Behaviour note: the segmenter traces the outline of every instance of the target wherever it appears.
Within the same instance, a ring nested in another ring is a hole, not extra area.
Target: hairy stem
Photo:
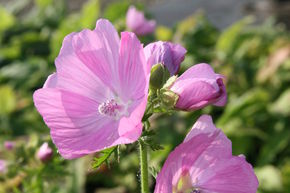
[[[140,138],[139,143],[140,162],[141,180],[141,193],[149,193],[148,175],[148,168],[147,147]]]

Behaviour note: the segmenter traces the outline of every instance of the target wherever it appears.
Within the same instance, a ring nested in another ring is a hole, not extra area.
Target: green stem
[[[141,193],[149,193],[148,175],[148,168],[147,147],[143,142],[142,140],[139,140],[139,145],[140,161],[141,179]]]

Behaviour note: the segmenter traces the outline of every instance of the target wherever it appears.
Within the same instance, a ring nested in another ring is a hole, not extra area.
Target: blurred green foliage
[[[53,0],[24,0],[9,2],[5,8],[0,5],[0,158],[8,161],[9,171],[5,174],[0,174],[0,192],[59,193],[104,192],[138,192],[139,184],[138,158],[134,144],[125,147],[121,146],[119,155],[110,157],[109,166],[104,164],[97,170],[91,170],[93,156],[71,161],[65,161],[55,152],[53,159],[49,162],[43,164],[35,158],[36,149],[45,141],[49,141],[51,147],[55,147],[49,137],[49,130],[45,125],[33,106],[32,95],[34,90],[42,86],[46,78],[51,72],[55,71],[54,60],[58,53],[63,39],[69,33],[86,28],[93,28],[98,17],[109,18],[115,25],[118,30],[125,30],[125,15],[131,1],[125,1],[108,4],[104,7],[98,0],[90,0],[83,5],[78,12],[69,13],[68,6],[69,1]],[[232,141],[234,154],[244,154],[254,167],[260,182],[259,193],[290,193],[290,187],[290,82],[290,33],[272,19],[267,20],[264,24],[253,25],[254,18],[248,17],[235,23],[223,31],[219,30],[209,22],[204,13],[199,12],[178,23],[173,29],[163,26],[158,26],[155,34],[148,37],[141,37],[141,41],[146,44],[151,41],[160,40],[172,41],[183,45],[188,51],[180,73],[196,63],[206,62],[214,66],[215,70],[226,77],[226,84],[229,100],[225,108],[211,107],[192,113],[174,113],[170,118],[166,115],[155,116],[151,121],[151,127],[156,133],[156,140],[163,146],[163,150],[152,151],[150,158],[151,173],[155,176],[170,151],[183,140],[184,136],[201,113],[211,113],[218,127],[222,129]],[[16,141],[16,147],[11,151],[5,150],[3,143],[6,140]],[[152,176],[151,184],[153,192],[154,181]],[[120,162],[115,161],[120,155]],[[142,9],[142,5],[137,6]]]

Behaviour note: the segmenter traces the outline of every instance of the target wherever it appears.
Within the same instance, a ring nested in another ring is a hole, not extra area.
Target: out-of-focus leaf
[[[282,171],[282,175],[284,187],[285,190],[290,190],[290,160],[287,160],[287,161],[283,166],[281,170]]]
[[[8,28],[14,25],[15,21],[15,19],[13,15],[9,13],[6,9],[1,6],[0,7],[0,32],[7,29]]]
[[[6,85],[7,86],[1,86],[0,89],[0,116],[1,114],[3,115],[11,113],[16,107],[16,97],[13,90],[10,86]]]
[[[80,27],[85,28],[89,28],[94,27],[95,24],[97,19],[99,16],[100,9],[100,5],[99,0],[91,0],[84,4],[81,10],[80,25]]]
[[[262,190],[272,192],[278,192],[282,190],[283,189],[281,173],[280,172],[277,168],[271,165],[267,165],[260,168],[255,168],[255,172],[258,178],[259,182],[259,189]]]
[[[241,97],[230,100],[226,107],[225,111],[218,121],[216,126],[223,128],[223,126],[230,122],[233,117],[237,117],[238,118],[240,116],[241,112],[247,108],[251,108],[254,106],[260,105],[262,107],[266,107],[266,104],[269,99],[269,94],[264,90],[258,89],[254,89],[247,92],[243,95]]]
[[[270,107],[270,109],[273,113],[277,113],[284,116],[289,116],[290,114],[290,89],[288,89],[282,93],[279,97]]]
[[[96,168],[95,169],[99,168],[102,164],[108,160],[111,155],[117,148],[117,146],[115,146],[104,150],[100,152],[100,154],[96,159],[95,157],[92,164],[92,168]]]
[[[171,29],[165,26],[159,26],[156,28],[155,35],[158,40],[164,41],[168,41],[172,39],[173,35],[173,33]]]
[[[53,0],[35,0],[36,5],[42,8],[44,8],[52,4]]]
[[[119,20],[120,18],[124,18],[126,15],[128,9],[131,3],[128,1],[117,1],[108,5],[107,6],[104,11],[104,17],[108,19],[112,22]]]
[[[233,24],[233,25],[228,28],[222,33],[217,41],[216,47],[217,53],[218,51],[222,58],[225,57],[225,54],[230,52],[229,51],[232,49],[235,42],[240,33],[244,28],[247,25],[253,22],[253,18],[251,17],[247,17],[242,20]]]
[[[277,155],[279,153],[286,148],[289,143],[290,139],[290,130],[283,130],[283,131],[272,133],[274,134],[270,134],[270,136],[266,141],[266,142],[261,149],[258,159],[258,164],[260,165],[264,165],[269,163],[272,162]]]

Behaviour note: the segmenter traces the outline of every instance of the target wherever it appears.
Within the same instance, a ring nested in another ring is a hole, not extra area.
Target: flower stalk
[[[141,178],[140,176],[141,184],[141,193],[149,193],[148,173],[148,160],[147,153],[148,155],[147,148],[147,147],[141,139],[139,139],[139,146],[140,166]]]

